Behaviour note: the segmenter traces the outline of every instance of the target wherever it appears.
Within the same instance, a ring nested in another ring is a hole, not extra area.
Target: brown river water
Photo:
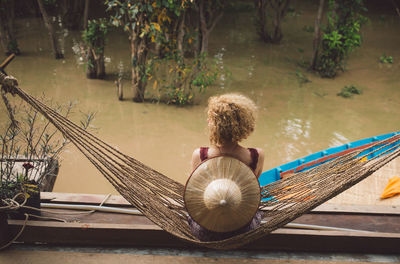
[[[224,75],[218,83],[199,96],[194,106],[182,107],[153,103],[136,104],[131,101],[129,74],[130,51],[127,37],[123,32],[109,34],[106,50],[106,72],[114,75],[104,80],[89,80],[85,78],[84,66],[72,48],[79,39],[79,32],[58,31],[65,53],[65,60],[56,60],[51,56],[50,43],[45,29],[39,19],[18,19],[20,49],[24,53],[15,59],[7,68],[7,72],[18,79],[21,87],[32,95],[39,96],[43,93],[54,101],[61,104],[70,101],[78,102],[77,108],[85,112],[93,110],[96,114],[94,134],[120,150],[183,184],[190,173],[190,160],[193,149],[208,144],[205,111],[207,99],[210,95],[228,92],[240,92],[254,99],[259,107],[259,115],[256,130],[242,145],[262,147],[266,154],[264,169],[268,169],[323,149],[347,143],[355,140],[400,130],[400,20],[394,12],[376,10],[369,13],[370,22],[363,28],[364,44],[352,53],[347,65],[347,70],[334,79],[323,79],[296,65],[301,59],[310,59],[312,48],[312,34],[303,30],[304,26],[313,25],[317,6],[302,7],[286,18],[283,26],[284,38],[281,45],[266,45],[258,40],[253,23],[253,14],[249,12],[226,13],[211,35],[209,53],[216,58],[220,66],[230,71],[231,75]],[[61,167],[54,190],[58,192],[94,193],[102,194],[117,192],[74,146],[70,145],[61,156]],[[125,100],[121,102],[117,100],[113,77],[119,69],[124,64],[125,77],[124,84]],[[363,94],[346,99],[336,95],[346,85],[354,85],[363,90]],[[384,53],[393,57],[395,63],[388,65],[379,63],[379,57]],[[299,85],[295,70],[300,70],[311,82]],[[5,120],[4,106],[1,106],[1,120]]]

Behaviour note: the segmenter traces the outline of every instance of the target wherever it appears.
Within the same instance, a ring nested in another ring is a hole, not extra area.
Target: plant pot
[[[8,243],[10,238],[9,230],[8,227],[7,214],[4,212],[0,212],[0,247],[1,247]]]
[[[23,185],[26,191],[26,195],[28,196],[25,206],[33,207],[39,209],[40,209],[40,192],[39,185],[35,183],[28,183]],[[9,215],[11,219],[22,220],[26,219],[25,214],[25,213],[39,216],[41,215],[40,211],[34,210],[35,209],[24,208],[20,208],[18,211],[10,212]],[[23,203],[24,199],[20,196],[18,199],[18,203]]]

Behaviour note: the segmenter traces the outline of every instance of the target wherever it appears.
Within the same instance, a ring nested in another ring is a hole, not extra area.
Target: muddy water
[[[107,60],[106,71],[115,75],[122,64],[127,76],[124,82],[126,101],[118,102],[112,76],[105,80],[86,80],[84,72],[84,67],[71,48],[79,38],[79,32],[59,32],[65,52],[65,60],[54,60],[51,56],[49,43],[46,31],[38,19],[25,19],[17,22],[21,32],[19,42],[23,55],[15,59],[7,69],[8,73],[18,77],[21,87],[30,93],[38,96],[44,93],[56,102],[77,101],[79,110],[97,112],[93,125],[97,128],[94,133],[120,150],[178,181],[183,183],[190,172],[190,160],[193,149],[208,144],[204,110],[209,95],[227,92],[242,92],[255,100],[260,110],[256,132],[242,144],[261,147],[267,152],[263,168],[267,169],[320,150],[364,138],[400,130],[400,50],[399,19],[394,14],[385,14],[384,20],[378,13],[371,15],[371,22],[363,29],[364,45],[353,53],[347,65],[348,70],[332,80],[319,78],[299,67],[296,63],[311,56],[312,34],[303,30],[304,25],[313,25],[316,7],[300,8],[298,13],[289,15],[283,26],[284,39],[281,45],[266,45],[258,41],[253,24],[253,14],[249,12],[227,13],[212,34],[210,41],[210,54],[218,60],[220,65],[231,72],[205,94],[199,97],[196,105],[184,108],[149,103],[137,104],[130,101],[131,95],[129,87],[129,47],[127,37],[122,33],[110,33],[106,52]],[[62,155],[61,169],[54,190],[60,192],[115,193],[112,187],[103,177],[73,146],[69,146]],[[349,100],[336,95],[343,86],[352,84],[362,89],[364,93]],[[378,61],[383,52],[394,57],[394,65],[382,65]],[[303,72],[311,82],[300,85],[295,70]],[[3,112],[0,119],[6,118]]]

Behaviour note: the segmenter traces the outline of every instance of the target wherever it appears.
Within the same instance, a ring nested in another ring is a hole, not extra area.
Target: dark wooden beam
[[[19,242],[30,243],[42,243],[56,245],[93,246],[135,246],[158,247],[194,248],[197,246],[179,239],[162,230],[157,226],[153,225],[133,224],[128,225],[124,224],[80,223],[64,223],[44,221],[28,221],[24,232],[18,240]],[[321,252],[375,253],[386,254],[400,253],[400,233],[390,233],[327,231],[280,229],[270,234],[243,247],[242,249],[261,250],[292,251]],[[9,226],[12,233],[17,233],[23,224],[23,220],[9,220]]]

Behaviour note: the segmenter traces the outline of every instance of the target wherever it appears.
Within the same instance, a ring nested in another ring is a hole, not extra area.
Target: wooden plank
[[[28,221],[24,232],[18,240],[19,242],[32,243],[42,243],[62,245],[87,246],[143,246],[162,247],[195,248],[199,246],[188,243],[173,236],[154,225],[139,225],[84,223],[64,223],[44,221]],[[400,234],[392,233],[368,233],[336,231],[320,231],[279,229],[268,235],[243,247],[243,249],[262,250],[272,250],[320,252],[387,253],[400,253]],[[14,233],[18,232],[23,224],[23,220],[9,220],[10,229]]]
[[[64,203],[73,203],[90,204],[94,204],[99,205],[108,195],[90,194],[67,193],[47,192],[41,192],[41,199],[43,202]],[[104,204],[106,205],[123,206],[132,206],[126,199],[119,195],[111,195]]]
[[[298,218],[293,221],[293,223],[324,226],[352,229],[379,232],[400,233],[400,215],[380,215],[372,214],[374,215],[360,214],[326,214],[320,213],[318,214],[305,214]]]
[[[325,203],[312,210],[313,213],[344,213],[355,214],[353,213],[362,214],[387,214],[400,215],[400,206],[396,205],[364,205],[342,204],[335,204]],[[107,195],[89,194],[66,193],[46,192],[42,192],[41,195],[42,202],[63,203],[97,204],[98,205],[105,199]],[[111,195],[104,204],[106,205],[119,206],[132,206],[126,199],[121,196],[117,195]]]
[[[315,208],[312,212],[317,213],[338,213],[361,214],[375,214],[396,215],[400,215],[400,206],[396,205],[365,205],[345,204],[341,204],[325,203]]]
[[[384,166],[367,178],[340,194],[328,201],[327,203],[331,204],[340,205],[360,205],[383,206],[396,206],[398,209],[400,206],[400,195],[387,199],[381,200],[380,197],[390,178],[400,175],[400,157],[398,157]]]
[[[363,230],[379,232],[396,232],[400,233],[400,215],[385,215],[373,214],[369,215],[365,214],[341,214],[319,213],[317,214],[305,214],[294,220],[293,223],[298,224],[314,225],[349,229]],[[90,213],[82,213],[86,211],[76,210],[54,209],[47,209],[42,212],[42,216],[51,217],[55,216],[63,219],[68,222],[93,223],[140,224],[152,225],[153,223],[149,219],[142,215],[135,215],[119,213],[113,213],[97,211]]]

